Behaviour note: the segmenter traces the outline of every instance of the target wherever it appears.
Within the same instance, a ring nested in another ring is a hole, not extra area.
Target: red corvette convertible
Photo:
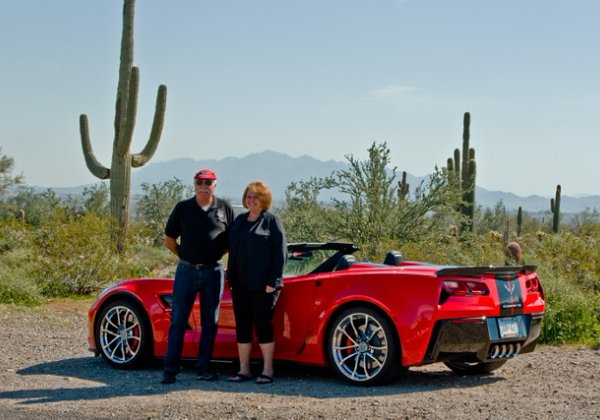
[[[284,284],[274,314],[275,344],[275,359],[314,365],[328,365],[342,378],[354,384],[369,385],[391,380],[409,367],[442,362],[458,374],[480,374],[496,370],[518,354],[533,351],[536,345],[545,308],[542,286],[532,266],[500,267],[471,267],[441,266],[404,260],[399,252],[390,252],[383,263],[357,262],[351,254],[358,249],[353,243],[297,243],[288,245],[289,257]],[[129,279],[105,289],[89,311],[89,348],[115,367],[128,368],[138,366],[153,357],[163,357],[166,351],[173,279]],[[230,292],[226,283],[220,308],[219,329],[214,352],[214,359],[237,359],[234,321]],[[183,358],[197,357],[200,328],[199,311],[197,305],[191,314],[183,351]],[[261,355],[256,347],[255,356]]]

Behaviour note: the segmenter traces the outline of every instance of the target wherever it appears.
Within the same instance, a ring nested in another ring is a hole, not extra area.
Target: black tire
[[[97,349],[105,361],[115,367],[123,369],[130,369],[142,366],[150,360],[152,344],[152,336],[150,327],[145,314],[137,304],[124,300],[115,300],[102,309],[95,326],[95,337]]]
[[[508,360],[500,360],[502,361],[490,362],[471,362],[449,361],[443,363],[456,374],[465,375],[472,375],[485,374],[490,373],[498,369],[504,365]]]
[[[329,362],[336,374],[349,383],[357,385],[366,386],[388,382],[397,377],[401,370],[401,366],[399,357],[400,351],[393,328],[389,320],[371,308],[358,306],[346,309],[335,317],[329,331],[326,346]]]

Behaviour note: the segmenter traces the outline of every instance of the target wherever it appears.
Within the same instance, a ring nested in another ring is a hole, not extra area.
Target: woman
[[[233,382],[251,381],[250,360],[254,326],[263,359],[263,371],[256,379],[257,384],[273,383],[273,359],[274,347],[272,317],[278,291],[282,284],[282,276],[287,254],[287,248],[283,226],[279,217],[268,211],[272,201],[272,195],[267,185],[263,181],[249,183],[243,194],[242,202],[247,211],[236,218],[229,232],[228,281],[231,289],[236,326],[236,334],[240,366],[239,372],[228,379]]]

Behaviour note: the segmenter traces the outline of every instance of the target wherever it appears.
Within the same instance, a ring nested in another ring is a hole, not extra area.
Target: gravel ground
[[[518,356],[492,375],[476,377],[458,377],[441,364],[411,369],[405,376],[390,385],[367,388],[346,385],[326,369],[277,364],[275,382],[270,385],[257,385],[251,382],[239,384],[228,383],[225,378],[234,369],[232,364],[214,364],[221,377],[220,381],[209,383],[196,381],[192,366],[187,366],[176,384],[167,387],[159,384],[161,373],[160,365],[138,371],[121,371],[110,368],[86,349],[86,313],[91,301],[56,301],[40,307],[32,308],[0,304],[0,419],[47,418],[178,418],[283,418],[288,419],[397,418],[544,419],[548,418],[577,419],[600,419],[600,352],[582,347],[540,347],[533,353]]]

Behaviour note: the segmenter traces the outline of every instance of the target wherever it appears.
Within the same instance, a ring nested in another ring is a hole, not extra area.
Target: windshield
[[[334,255],[338,251],[331,249],[322,249],[324,250],[295,251],[288,253],[288,259],[286,267],[283,274],[289,276],[292,275],[298,275],[311,273],[313,271],[323,263]]]

